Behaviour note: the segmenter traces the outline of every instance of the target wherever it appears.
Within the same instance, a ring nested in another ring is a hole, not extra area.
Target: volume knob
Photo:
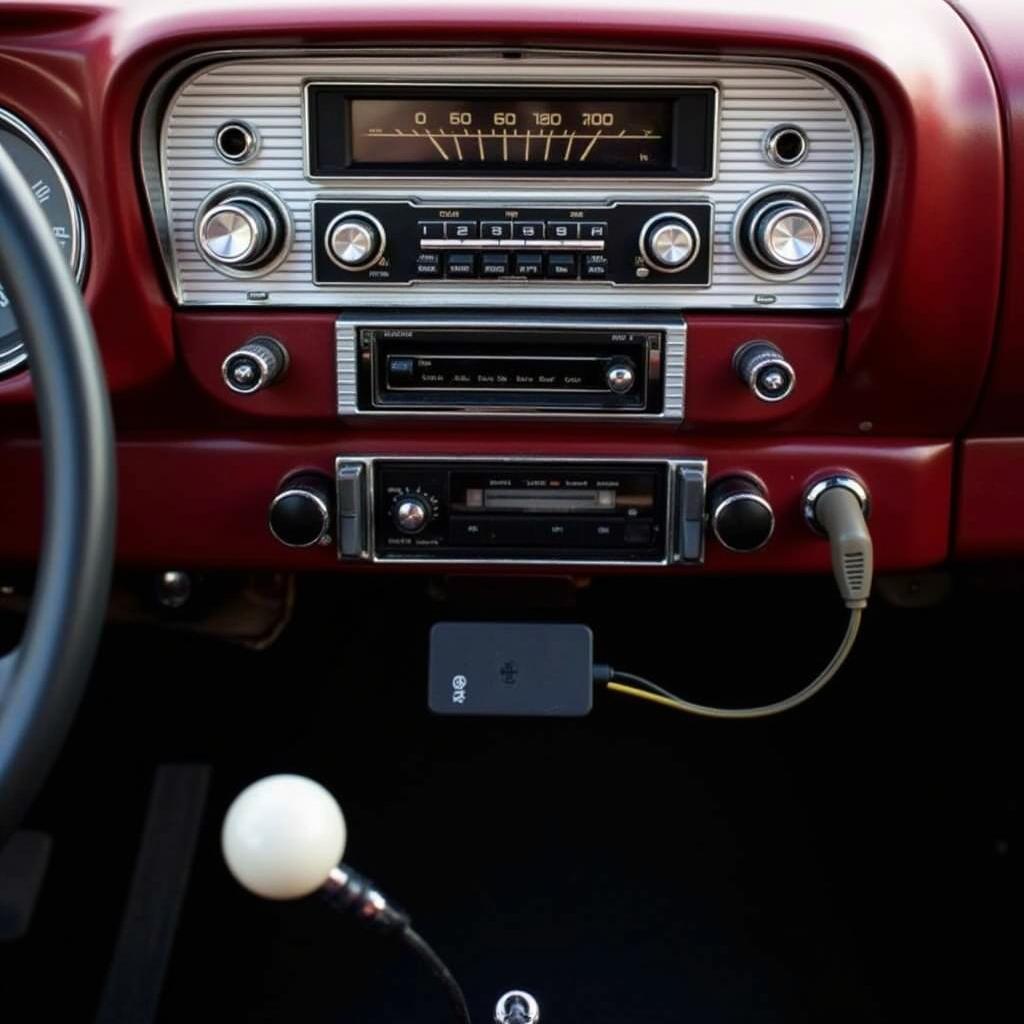
[[[328,226],[326,236],[326,248],[328,255],[334,263],[343,269],[351,271],[366,269],[378,261],[383,253],[385,242],[385,232],[379,221],[367,214],[360,212],[349,212],[338,215]]]
[[[425,528],[431,517],[431,511],[429,503],[418,495],[404,495],[398,499],[394,508],[393,517],[396,525],[401,532],[408,534],[415,534],[420,532]]]
[[[277,212],[270,204],[252,196],[246,195],[224,199],[211,207],[200,218],[196,231],[199,248],[205,257],[217,267],[250,271],[268,262],[279,252],[284,232]]]
[[[774,275],[791,274],[810,271],[825,255],[829,239],[829,228],[827,215],[823,207],[812,196],[779,191],[775,191],[754,201],[740,218],[740,228],[737,240],[742,252],[760,271],[767,271]]]
[[[641,230],[640,251],[643,258],[653,269],[663,272],[675,273],[684,270],[695,261],[700,249],[700,237],[698,229],[690,219],[680,214],[663,214],[649,220]]]

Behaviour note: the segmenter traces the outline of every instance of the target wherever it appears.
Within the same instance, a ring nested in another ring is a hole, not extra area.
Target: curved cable
[[[765,705],[742,708],[722,708],[688,701],[644,678],[629,673],[612,670],[611,679],[606,685],[608,689],[613,691],[699,716],[722,719],[751,719],[772,716],[795,708],[815,695],[833,678],[849,655],[859,631],[862,615],[862,609],[854,608],[850,612],[846,631],[838,648],[822,672],[809,684],[795,693],[779,701]]]
[[[431,946],[408,924],[400,933],[401,937],[405,944],[417,954],[444,988],[454,1015],[463,1024],[471,1024],[470,1012],[463,992],[457,980]]]

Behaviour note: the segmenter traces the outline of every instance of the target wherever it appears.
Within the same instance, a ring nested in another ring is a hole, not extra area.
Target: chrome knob
[[[634,386],[636,379],[635,369],[630,365],[625,363],[615,363],[606,370],[606,381],[609,388],[613,393],[622,394],[629,392]]]
[[[700,237],[698,229],[690,219],[682,215],[666,214],[650,219],[641,231],[640,244],[641,255],[652,268],[664,272],[678,272],[691,265],[698,255],[700,248]]]
[[[274,339],[269,337],[256,337],[228,355],[222,365],[222,378],[229,389],[239,394],[249,394],[270,386],[284,373],[289,361],[286,349]]]
[[[376,262],[383,253],[385,237],[383,228],[380,223],[366,214],[344,213],[335,218],[328,227],[326,234],[326,246],[329,257],[339,266],[347,270],[364,269]]]
[[[786,360],[778,347],[767,341],[756,340],[745,343],[733,355],[733,366],[740,379],[759,400],[770,403],[781,401],[790,395],[795,388],[796,376],[794,368]]]
[[[400,498],[395,506],[393,515],[394,521],[399,530],[408,534],[414,534],[420,532],[427,524],[431,516],[430,507],[425,499],[412,495],[408,495]]]
[[[743,218],[740,242],[747,256],[762,268],[775,273],[787,273],[811,267],[824,255],[829,235],[826,212],[819,204],[782,192],[775,192],[752,205]]]
[[[289,547],[309,547],[330,542],[332,512],[331,485],[329,480],[316,474],[300,474],[287,481],[272,501],[269,510],[269,528],[275,538]]]
[[[253,268],[265,261],[273,252],[281,233],[277,223],[277,216],[271,208],[258,200],[250,197],[227,200],[214,205],[200,219],[197,230],[198,243],[205,256],[216,265],[234,268]]]
[[[774,512],[761,487],[753,481],[744,477],[729,477],[715,483],[709,491],[709,518],[712,531],[719,543],[729,550],[743,553],[756,551],[765,546],[774,532],[775,522]]]

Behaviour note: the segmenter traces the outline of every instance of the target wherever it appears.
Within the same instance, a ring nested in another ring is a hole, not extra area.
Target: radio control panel
[[[864,233],[874,168],[874,143],[868,112],[854,90],[826,67],[757,58],[478,49],[321,52],[271,51],[198,57],[167,73],[148,98],[142,120],[140,166],[173,293],[183,306],[495,309],[638,312],[698,309],[840,309],[847,301]]]
[[[622,321],[605,316],[547,318],[531,315],[501,318],[429,316],[410,317],[379,311],[340,317],[336,322],[338,415],[459,415],[630,418],[682,421],[684,409],[686,322],[680,317],[653,315]]]
[[[680,460],[361,458],[341,456],[337,460],[339,558],[381,562],[435,561],[452,563],[497,562],[580,564],[661,564],[702,562],[704,553],[704,511],[707,469],[704,459]]]
[[[429,282],[512,281],[541,286],[549,283],[586,282],[600,285],[629,284],[707,287],[710,283],[713,212],[710,203],[674,204],[619,203],[598,207],[480,207],[476,206],[438,207],[406,202],[368,203],[340,200],[314,203],[315,279],[318,285]]]

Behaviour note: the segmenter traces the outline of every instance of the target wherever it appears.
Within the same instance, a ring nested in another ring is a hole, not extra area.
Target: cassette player
[[[703,556],[704,506],[706,467],[705,460],[603,459],[338,457],[336,467],[338,487],[338,538],[340,558],[385,562],[433,561],[455,563],[479,562],[657,564],[700,562]]]
[[[685,322],[677,316],[650,317],[626,323],[595,316],[562,321],[537,317],[496,318],[397,317],[370,313],[357,319],[340,318],[336,323],[338,415],[377,414],[620,416],[682,421],[684,408]]]

